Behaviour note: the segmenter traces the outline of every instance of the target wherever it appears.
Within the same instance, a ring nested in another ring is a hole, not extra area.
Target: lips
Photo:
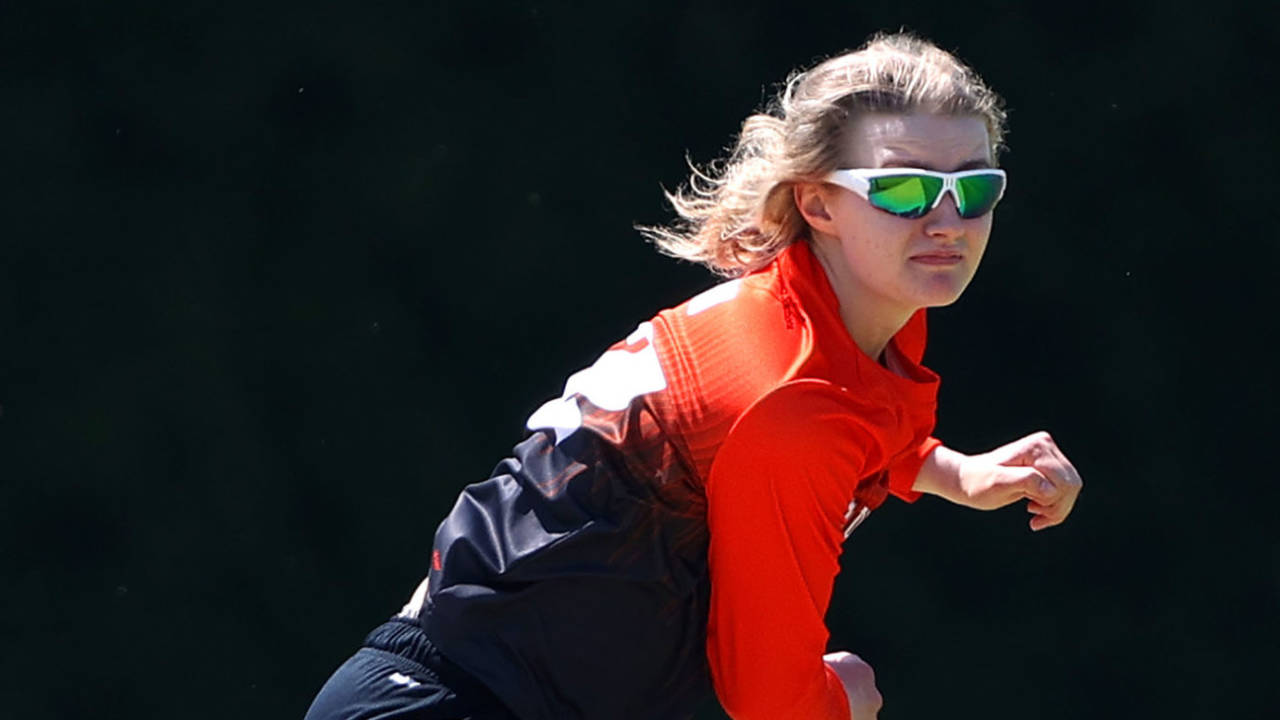
[[[910,260],[923,264],[930,265],[953,265],[962,262],[964,257],[963,254],[957,251],[945,250],[938,250],[910,256]]]

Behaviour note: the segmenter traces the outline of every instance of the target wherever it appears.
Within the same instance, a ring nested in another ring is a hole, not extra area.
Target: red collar
[[[785,312],[790,316],[793,311],[806,320],[811,332],[808,352],[801,365],[803,376],[824,378],[846,387],[880,386],[902,397],[912,405],[924,404],[934,407],[939,376],[921,363],[926,337],[925,310],[917,311],[891,340],[886,352],[894,352],[902,362],[904,375],[894,373],[864,353],[853,340],[840,317],[838,300],[826,274],[806,240],[797,240],[785,249],[766,271],[777,272]],[[793,303],[799,306],[793,309],[787,306]]]

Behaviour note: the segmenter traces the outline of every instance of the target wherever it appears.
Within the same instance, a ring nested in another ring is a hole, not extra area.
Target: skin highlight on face
[[[946,306],[956,301],[972,279],[984,253],[992,225],[992,213],[973,219],[962,219],[950,194],[922,218],[904,219],[875,208],[851,191],[824,183],[801,183],[794,188],[795,200],[811,229],[813,246],[839,300],[842,318],[856,343],[870,356],[878,358],[891,338],[919,308]],[[915,168],[946,172],[992,167],[989,134],[981,117],[922,114],[876,114],[861,115],[850,128],[841,168]]]

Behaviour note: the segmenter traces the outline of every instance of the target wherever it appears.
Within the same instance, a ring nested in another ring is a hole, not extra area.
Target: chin
[[[922,304],[922,307],[931,308],[937,308],[950,306],[958,301],[960,296],[956,295],[951,297],[932,301]]]
[[[917,293],[915,304],[920,307],[944,307],[952,305],[959,300],[965,288],[966,287],[931,288],[926,292]]]
[[[914,293],[917,305],[921,307],[945,307],[953,304],[958,301],[972,278],[972,274],[962,277],[939,275],[930,278],[916,286]]]

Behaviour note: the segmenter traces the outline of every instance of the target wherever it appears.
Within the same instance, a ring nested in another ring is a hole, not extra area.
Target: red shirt
[[[716,690],[725,709],[736,718],[848,718],[848,703],[841,684],[821,660],[829,637],[824,622],[846,527],[883,501],[886,489],[911,502],[919,496],[910,490],[925,456],[939,443],[931,439],[938,377],[919,364],[925,344],[925,314],[918,312],[889,345],[906,369],[901,377],[871,359],[855,345],[840,319],[837,299],[807,243],[797,242],[764,271],[719,286],[681,306],[658,314],[653,338],[668,381],[666,406],[656,406],[704,480],[710,538],[709,565],[712,586],[707,652]]]
[[[762,271],[717,286],[677,307],[663,311],[567,381],[563,395],[542,405],[528,420],[529,434],[487,480],[467,486],[436,533],[422,623],[441,652],[489,687],[520,717],[559,720],[575,717],[647,720],[688,715],[713,684],[722,704],[736,718],[848,718],[848,706],[842,686],[822,661],[828,637],[824,621],[843,540],[852,526],[893,492],[907,500],[924,457],[931,450],[937,377],[919,364],[925,344],[925,315],[917,313],[887,347],[902,375],[894,374],[861,352],[844,329],[835,295],[807,243],[798,241]]]

